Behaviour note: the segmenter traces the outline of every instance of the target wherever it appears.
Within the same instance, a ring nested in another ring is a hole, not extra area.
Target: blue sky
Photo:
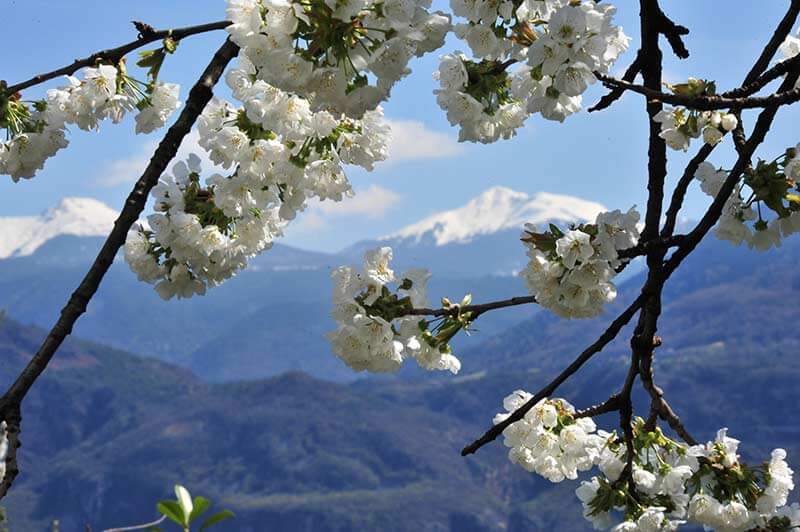
[[[432,93],[435,85],[431,77],[441,53],[466,47],[452,38],[445,48],[412,63],[413,73],[395,88],[392,100],[384,105],[386,114],[397,126],[396,157],[370,173],[357,170],[348,172],[359,198],[337,208],[314,208],[296,222],[284,242],[306,248],[336,250],[358,239],[383,235],[432,213],[459,206],[491,186],[501,185],[529,193],[545,191],[572,195],[600,202],[614,209],[646,203],[646,126],[643,97],[629,94],[605,112],[572,116],[563,125],[533,117],[515,139],[490,145],[455,144],[456,130],[449,126]],[[139,0],[135,2],[24,0],[0,0],[4,15],[4,51],[0,59],[0,78],[13,83],[64,64],[97,50],[127,42],[135,36],[130,20],[143,20],[158,28],[185,26],[224,18],[225,0]],[[91,196],[119,209],[134,177],[145,165],[152,147],[164,130],[148,136],[134,136],[132,119],[117,126],[105,122],[98,134],[72,130],[70,148],[59,153],[33,180],[16,183],[0,178],[0,216],[32,215],[48,209],[65,196]],[[691,76],[715,79],[721,91],[739,84],[789,2],[728,2],[706,1],[662,2],[673,19],[693,30],[686,42],[693,56],[680,62],[665,51],[665,80],[681,81]],[[225,35],[221,32],[186,39],[162,69],[162,80],[181,83],[183,97]],[[798,117],[797,111],[784,109],[760,153],[767,159],[798,141],[793,126]],[[619,0],[617,21],[633,39],[630,51],[618,61],[614,74],[626,68],[638,43],[638,2]],[[689,197],[685,216],[695,219],[702,213],[708,199],[695,190]],[[676,182],[687,156],[671,151],[669,186]],[[731,148],[718,149],[712,160],[716,165],[731,166]],[[595,85],[583,97],[591,105],[604,90]],[[58,80],[25,93],[29,99],[41,96],[46,88],[62,82]],[[752,114],[746,117],[748,127],[754,122]]]

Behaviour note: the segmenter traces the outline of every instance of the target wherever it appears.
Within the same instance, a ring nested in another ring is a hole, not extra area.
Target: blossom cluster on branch
[[[800,178],[800,145],[788,149],[772,161],[758,160],[755,166],[746,172],[741,183],[737,183],[732,194],[727,199],[715,233],[717,237],[737,245],[745,244],[752,249],[763,251],[780,246],[783,239],[800,230],[800,190],[797,183]],[[701,191],[716,198],[729,175],[727,171],[715,168],[711,163],[705,162],[698,167],[695,177],[700,183]]]
[[[0,143],[0,174],[7,174],[15,181],[31,178],[44,167],[46,160],[68,145],[67,126],[74,125],[85,131],[97,130],[101,121],[108,119],[115,123],[120,123],[127,113],[136,111],[136,133],[149,133],[163,126],[168,118],[179,106],[179,85],[157,81],[157,76],[166,52],[152,51],[143,53],[143,58],[138,64],[149,68],[149,82],[138,81],[128,73],[124,59],[115,64],[103,64],[83,70],[83,79],[67,75],[68,84],[48,91],[45,99],[27,102],[18,94],[0,98],[0,127],[7,130],[8,140]],[[175,50],[176,42],[166,41],[163,49]]]
[[[594,72],[606,74],[619,55],[628,48],[629,38],[611,21],[616,8],[608,4],[559,0],[526,0],[522,2],[483,0],[451,0],[452,12],[468,22],[455,24],[455,35],[465,40],[477,59],[471,61],[461,52],[442,56],[439,71],[433,75],[441,85],[436,91],[438,104],[444,109],[451,124],[459,126],[459,140],[487,143],[513,136],[531,114],[539,113],[546,119],[560,121],[581,109],[582,93],[596,80]],[[511,74],[507,70],[508,66],[519,61],[519,65]]]
[[[389,131],[380,108],[366,112],[360,121],[325,111],[312,111],[308,101],[255,79],[254,68],[245,58],[239,67],[228,72],[227,80],[236,98],[244,103],[241,109],[216,98],[208,105],[199,119],[200,144],[214,163],[230,171],[229,175],[214,173],[201,184],[198,156],[175,165],[172,176],[164,176],[152,192],[156,212],[148,217],[148,228],[141,224],[133,229],[126,245],[126,259],[141,280],[154,283],[161,297],[190,297],[224,281],[246,266],[247,259],[270,247],[289,221],[305,208],[309,199],[340,201],[353,194],[342,165],[351,163],[371,170],[374,163],[386,157]]]
[[[728,437],[725,428],[719,431],[715,440],[704,445],[687,446],[670,439],[658,429],[647,429],[643,420],[637,418],[633,427],[633,454],[629,456],[625,442],[614,433],[600,430],[590,418],[582,416],[564,399],[543,399],[526,413],[523,419],[507,427],[502,433],[512,462],[553,482],[578,479],[579,473],[598,467],[598,474],[580,483],[575,493],[583,504],[585,517],[599,530],[656,532],[674,530],[684,523],[693,523],[717,530],[730,532],[756,529],[780,532],[800,525],[800,506],[786,506],[789,492],[793,489],[793,472],[785,461],[786,452],[775,448],[769,461],[753,467],[741,461],[738,451],[739,441]],[[496,415],[494,423],[500,423],[533,397],[529,393],[519,390],[506,397],[504,403],[505,412]]]
[[[535,226],[528,224],[521,238],[528,249],[529,263],[521,274],[530,292],[540,305],[563,317],[580,318],[596,316],[601,312],[603,305],[615,299],[617,291],[612,279],[624,261],[619,258],[618,252],[635,246],[639,239],[638,221],[641,215],[632,207],[627,213],[617,210],[598,214],[595,223],[577,225],[565,232],[552,224],[542,232],[538,232]]]
[[[228,17],[234,23],[227,28],[233,40],[242,48],[242,54],[256,66],[258,79],[306,98],[314,110],[331,109],[358,119],[388,98],[395,83],[410,73],[408,64],[411,59],[441,47],[450,28],[450,18],[441,12],[429,12],[430,0],[228,0]]]
[[[427,306],[427,283],[431,273],[423,269],[411,269],[397,276],[391,268],[392,249],[386,246],[365,252],[362,269],[344,266],[332,271],[334,308],[332,315],[339,327],[328,335],[334,353],[355,371],[383,372],[398,371],[405,359],[414,359],[420,367],[429,370],[446,370],[455,374],[461,369],[461,363],[452,353],[449,341],[458,332],[469,327],[471,315],[458,313],[429,322],[424,317],[408,315],[412,309]],[[470,303],[468,297],[462,301],[462,306]]]

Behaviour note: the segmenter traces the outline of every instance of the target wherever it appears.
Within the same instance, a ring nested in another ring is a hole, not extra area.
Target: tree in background
[[[756,153],[780,108],[800,101],[800,40],[790,34],[800,12],[800,0],[793,0],[740,86],[720,93],[712,80],[694,77],[675,85],[663,84],[661,36],[679,59],[690,56],[682,38],[690,31],[672,21],[656,0],[640,0],[640,41],[635,58],[619,79],[608,75],[618,56],[631,46],[610,4],[586,0],[451,0],[452,14],[434,11],[425,0],[228,0],[227,20],[164,32],[137,22],[138,39],[14,85],[0,84],[0,122],[8,137],[0,146],[0,172],[17,181],[30,178],[67,143],[67,128],[97,129],[105,119],[117,123],[128,113],[136,113],[136,132],[147,133],[164,126],[179,105],[179,86],[160,80],[161,65],[178,51],[180,40],[196,34],[225,29],[230,36],[212,57],[131,193],[95,261],[36,354],[0,399],[4,460],[0,496],[5,494],[16,478],[22,402],[88,304],[121,247],[132,270],[166,299],[199,296],[247,267],[248,259],[268,249],[311,198],[336,202],[353,194],[343,166],[357,165],[369,170],[386,156],[390,132],[379,106],[408,72],[410,59],[441,49],[450,31],[471,51],[441,55],[436,99],[463,141],[490,143],[509,138],[533,115],[562,122],[581,110],[584,90],[598,80],[611,90],[588,111],[606,110],[627,91],[643,95],[649,127],[646,209],[603,212],[592,224],[524,228],[521,242],[530,260],[522,275],[529,295],[474,305],[469,297],[430,308],[425,292],[430,272],[417,268],[397,275],[391,268],[392,250],[386,247],[366,252],[363,266],[334,269],[333,315],[339,326],[329,336],[334,353],[355,371],[392,372],[411,359],[427,370],[461,370],[449,342],[486,312],[533,303],[569,320],[597,316],[616,295],[614,279],[635,257],[644,257],[648,273],[637,298],[575,360],[538,392],[513,391],[489,429],[461,452],[466,456],[503,435],[511,461],[554,482],[577,479],[580,471],[594,474],[575,489],[587,518],[600,530],[672,530],[687,522],[721,530],[789,530],[800,526],[800,505],[786,505],[794,480],[781,448],[762,464],[744,464],[737,452],[739,442],[721,429],[713,442],[699,443],[688,432],[658,386],[653,368],[664,285],[708,233],[762,252],[800,229],[800,146],[759,158]],[[627,377],[603,403],[578,408],[552,394],[636,318]],[[686,191],[695,179],[711,200],[701,220],[685,234],[675,234]],[[196,124],[206,155],[225,171],[205,176],[196,155],[168,167],[184,138]],[[699,146],[667,198],[667,149],[688,151],[692,143]],[[722,142],[732,142],[737,156],[732,166],[724,170],[707,161]],[[25,99],[21,92],[66,74],[68,82],[37,100]],[[129,73],[124,57],[151,42],[159,47],[141,53],[136,65],[147,71],[144,81]],[[650,397],[650,411],[635,417],[631,396],[638,382]],[[598,429],[591,417],[617,411],[618,432]],[[224,74],[237,104],[214,98],[211,90]],[[745,128],[742,110],[757,110],[756,122]],[[154,213],[139,221],[151,194]]]

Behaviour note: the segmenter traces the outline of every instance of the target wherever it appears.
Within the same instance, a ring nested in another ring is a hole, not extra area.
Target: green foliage
[[[158,502],[156,506],[158,512],[181,527],[184,532],[189,532],[193,524],[204,514],[208,511],[211,505],[211,501],[204,497],[198,496],[193,499],[187,489],[180,485],[175,485],[176,500],[163,500]],[[234,512],[224,509],[213,514],[205,519],[200,525],[198,531],[202,532],[223,521],[234,517]],[[151,527],[152,532],[161,532],[161,527]]]

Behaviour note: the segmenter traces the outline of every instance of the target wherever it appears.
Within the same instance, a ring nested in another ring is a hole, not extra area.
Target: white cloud
[[[388,162],[396,162],[406,160],[429,159],[450,157],[462,152],[463,148],[454,137],[447,133],[431,130],[421,121],[409,120],[393,120],[389,119],[392,132],[392,139],[389,146],[389,155]]]
[[[99,185],[105,187],[113,187],[124,184],[131,184],[138,180],[148,163],[158,145],[158,141],[150,141],[143,144],[137,153],[129,157],[109,162],[103,169],[103,173],[94,181]],[[204,173],[223,172],[225,170],[215,166],[204,151],[199,145],[199,133],[193,129],[184,139],[173,162],[185,160],[190,153],[195,153],[200,157]]]
[[[373,219],[382,217],[401,200],[401,195],[394,191],[373,184],[365,190],[359,191],[351,198],[347,198],[340,202],[325,201],[321,202],[315,201],[310,206],[310,211],[329,216],[346,216],[361,215]]]
[[[124,184],[133,183],[141,176],[158,144],[154,141],[143,145],[136,154],[126,158],[112,161],[106,164],[102,169],[102,175],[98,176],[95,182],[102,187],[113,187]]]
[[[287,235],[299,235],[318,232],[329,227],[331,222],[336,219],[359,216],[363,219],[380,219],[401,201],[402,196],[396,192],[373,184],[365,190],[356,191],[355,196],[339,202],[311,200],[306,210],[300,214],[296,220],[290,224],[287,230]]]

